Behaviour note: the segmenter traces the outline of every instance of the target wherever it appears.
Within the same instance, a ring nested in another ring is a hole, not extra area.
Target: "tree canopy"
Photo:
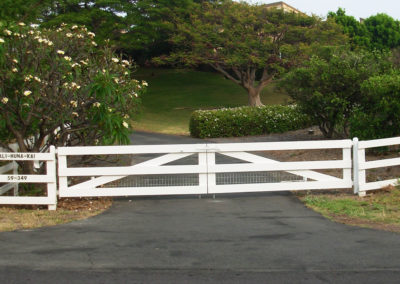
[[[172,53],[157,58],[153,61],[160,64],[184,65],[193,66],[201,64],[208,64],[227,78],[238,84],[248,91],[248,105],[255,106],[261,105],[260,94],[263,88],[269,84],[273,79],[306,58],[313,45],[340,42],[344,39],[338,27],[331,21],[322,21],[318,18],[292,13],[287,13],[277,9],[270,9],[262,5],[251,5],[244,2],[222,1],[218,1],[214,3],[206,2],[194,8],[188,21],[176,20],[176,32],[171,39],[175,49]]]

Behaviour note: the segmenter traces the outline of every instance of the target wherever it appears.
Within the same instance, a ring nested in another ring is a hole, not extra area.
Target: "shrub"
[[[384,75],[372,77],[362,84],[361,89],[364,96],[360,106],[354,113],[350,121],[350,130],[352,135],[364,140],[369,139],[386,138],[400,135],[400,74],[387,74]]]
[[[355,107],[359,105],[363,98],[360,87],[362,83],[370,77],[384,73],[391,68],[388,58],[386,53],[370,52],[353,52],[345,50],[333,50],[323,55],[313,56],[303,67],[295,69],[291,72],[281,81],[281,85],[301,108],[303,112],[309,115],[318,125],[321,131],[326,138],[339,137],[348,137],[348,132],[349,120]]]
[[[277,133],[304,128],[311,125],[311,121],[307,116],[300,112],[298,108],[294,105],[288,106],[281,106],[246,107],[230,108],[225,108],[214,110],[199,110],[194,112],[191,117],[189,125],[191,136],[200,138],[213,137],[235,137],[253,135],[259,135],[273,133]]]
[[[94,39],[95,35],[84,27],[75,25],[71,26],[63,25],[56,29],[41,29],[20,23],[9,25],[7,29],[0,28],[0,146],[12,151],[7,145],[16,141],[21,152],[33,152],[46,151],[49,145],[81,145],[129,143],[130,126],[129,122],[133,117],[139,103],[139,96],[148,84],[131,79],[131,62],[118,57],[109,46],[98,46]],[[26,173],[33,173],[33,162],[22,162]]]

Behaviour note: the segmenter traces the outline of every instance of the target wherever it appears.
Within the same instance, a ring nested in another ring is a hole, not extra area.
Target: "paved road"
[[[307,209],[294,197],[287,193],[265,193],[267,194],[223,195],[214,199],[207,197],[163,197],[118,199],[110,210],[96,217],[59,226],[32,230],[0,233],[0,283],[398,283],[400,279],[400,235],[391,233],[353,227],[334,223]],[[155,136],[138,132],[132,141],[138,141],[140,136],[148,143],[159,143]],[[169,141],[167,136],[157,135],[165,141]],[[188,138],[187,143],[195,141]]]

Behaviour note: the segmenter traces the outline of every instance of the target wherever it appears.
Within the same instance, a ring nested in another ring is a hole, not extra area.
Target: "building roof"
[[[297,9],[292,6],[291,6],[286,3],[282,1],[278,1],[280,2],[275,2],[262,5],[268,8],[274,8],[274,7],[278,8],[282,8],[286,7],[290,9],[289,10],[295,13],[299,13],[304,14],[304,13]]]

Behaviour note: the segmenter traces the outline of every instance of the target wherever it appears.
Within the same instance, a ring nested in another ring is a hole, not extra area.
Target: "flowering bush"
[[[193,113],[190,120],[190,130],[191,136],[200,138],[213,137],[226,137],[255,135],[259,135],[271,133],[277,133],[304,128],[311,125],[310,119],[305,115],[299,111],[297,107],[293,105],[287,106],[278,106],[247,107],[227,108],[212,110],[198,110]]]
[[[61,25],[58,29],[37,29],[20,23],[0,31],[0,145],[7,149],[9,143],[16,141],[21,152],[32,152],[44,151],[51,145],[84,145],[122,143],[127,143],[131,119],[137,109],[141,95],[148,83],[131,79],[132,62],[116,56],[110,46],[98,47],[94,40],[95,34],[90,32],[85,27]]]

